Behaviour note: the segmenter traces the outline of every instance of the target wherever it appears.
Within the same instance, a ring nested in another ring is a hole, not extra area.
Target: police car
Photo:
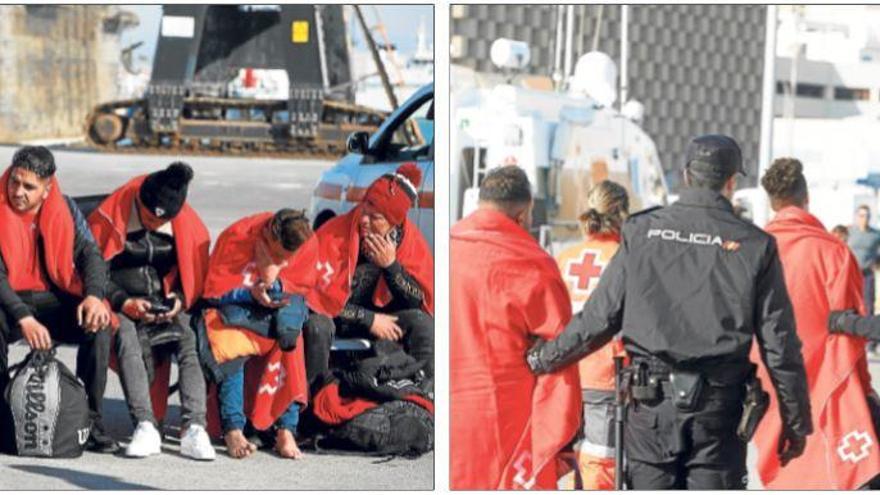
[[[434,240],[434,85],[431,83],[419,89],[404,103],[393,112],[372,136],[365,132],[355,132],[349,136],[347,144],[349,153],[333,167],[322,174],[312,196],[310,211],[316,229],[326,221],[351,209],[361,200],[370,184],[384,174],[395,171],[401,164],[409,162],[417,164],[423,173],[418,202],[409,212],[409,219],[416,223],[429,244],[433,249]]]

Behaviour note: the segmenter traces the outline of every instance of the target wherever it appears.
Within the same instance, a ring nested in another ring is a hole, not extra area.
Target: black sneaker
[[[86,447],[88,451],[111,454],[116,452],[121,448],[120,444],[104,432],[103,427],[97,424],[92,427]]]

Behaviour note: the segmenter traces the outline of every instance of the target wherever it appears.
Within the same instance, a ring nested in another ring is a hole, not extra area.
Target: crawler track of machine
[[[310,113],[320,115],[316,122],[310,123],[306,132],[290,132],[298,125],[291,122],[288,101],[202,97],[189,97],[184,100],[183,110],[173,131],[157,133],[151,130],[147,117],[147,99],[113,101],[96,106],[86,119],[84,133],[90,146],[101,151],[138,153],[255,156],[306,158],[337,158],[346,151],[346,139],[351,132],[361,131],[374,132],[387,116],[385,112],[345,102],[330,100],[320,101],[320,109],[312,108]]]

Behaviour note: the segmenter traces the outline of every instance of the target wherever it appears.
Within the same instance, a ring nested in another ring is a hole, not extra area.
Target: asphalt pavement
[[[25,458],[0,455],[0,490],[113,489],[222,490],[431,490],[434,485],[434,454],[414,460],[316,454],[307,450],[305,459],[297,461],[282,459],[267,451],[260,451],[247,459],[235,460],[226,455],[224,446],[216,445],[219,454],[214,462],[199,462],[180,457],[177,438],[179,423],[179,399],[175,394],[171,400],[162,454],[145,459],[128,459],[120,456],[86,453],[81,458],[68,460]],[[135,175],[161,169],[177,159],[190,163],[196,173],[190,186],[189,201],[209,227],[213,241],[224,228],[237,219],[261,211],[273,211],[283,207],[308,208],[310,195],[321,173],[333,163],[328,161],[257,158],[111,154],[77,151],[55,150],[59,182],[64,193],[72,196],[109,193]],[[133,430],[117,375],[111,372],[105,399],[105,420],[107,428],[114,437],[127,442]],[[27,346],[21,342],[10,347],[10,363],[16,363],[27,354]],[[71,369],[75,369],[75,347],[60,348],[59,356]],[[6,168],[16,148],[0,145],[0,168]]]

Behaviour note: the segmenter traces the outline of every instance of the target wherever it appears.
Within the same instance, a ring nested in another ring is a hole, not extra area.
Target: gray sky
[[[416,30],[421,19],[424,19],[427,34],[428,42],[433,45],[433,7],[429,5],[378,5],[374,8],[378,12],[392,42],[396,44],[400,53],[409,54],[415,50],[416,44]],[[145,44],[136,52],[138,56],[145,55],[152,59],[158,32],[161,15],[161,5],[123,5],[119,6],[136,14],[140,19],[140,25],[136,28],[126,31],[122,37],[123,44],[127,45],[142,40]],[[368,24],[372,26],[376,24],[373,6],[365,6],[364,13]],[[355,22],[353,34],[353,43],[357,46],[363,46],[360,28]],[[353,24],[349,24],[350,30]]]

